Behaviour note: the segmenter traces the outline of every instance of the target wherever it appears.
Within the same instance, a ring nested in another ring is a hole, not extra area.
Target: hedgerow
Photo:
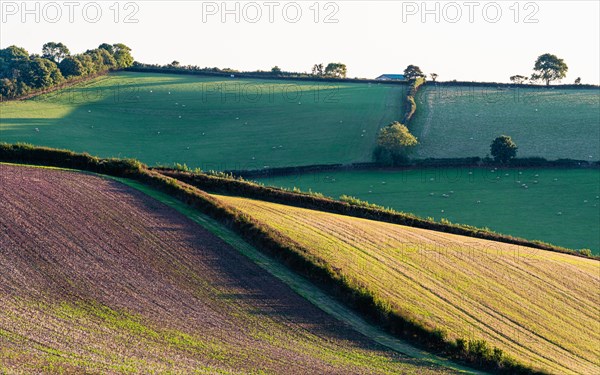
[[[401,123],[408,126],[413,117],[416,112],[417,108],[415,98],[419,88],[425,83],[425,78],[420,77],[411,82],[410,89],[405,100],[405,115]]]
[[[302,193],[271,187],[267,187],[251,182],[240,180],[162,169],[158,169],[160,173],[177,179],[203,190],[214,193],[239,196],[310,209],[403,225],[478,238],[540,249],[579,256],[585,256],[577,251],[537,241],[532,241],[516,237],[496,233],[486,228],[480,228],[463,224],[443,223],[390,209],[376,206],[366,202],[348,199],[341,201],[308,193]]]
[[[201,185],[231,192],[236,190],[272,198],[279,198],[306,205],[313,204],[366,216],[370,215],[407,222],[422,223],[426,221],[408,215],[359,206],[324,198],[267,188],[232,179],[177,171],[153,170],[134,160],[102,159],[85,154],[78,154],[70,151],[36,147],[21,144],[17,145],[0,144],[0,161],[24,163],[77,169],[134,179],[176,198],[197,209],[235,231],[245,240],[260,250],[270,255],[330,293],[350,307],[397,336],[408,339],[429,350],[443,354],[476,367],[499,373],[514,374],[544,374],[545,372],[523,365],[497,348],[489,346],[484,340],[449,340],[442,328],[426,327],[415,316],[393,310],[389,303],[374,296],[367,288],[352,281],[323,261],[313,256],[299,244],[279,232],[264,225],[255,219],[221,202],[203,190]],[[447,226],[456,229],[466,229]]]

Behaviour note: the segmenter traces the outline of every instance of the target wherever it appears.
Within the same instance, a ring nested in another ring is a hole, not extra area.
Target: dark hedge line
[[[498,349],[490,347],[484,340],[448,340],[443,330],[426,327],[408,314],[402,315],[390,309],[389,305],[376,299],[368,290],[361,286],[355,285],[328,264],[316,258],[291,239],[233,208],[222,203],[207,193],[181,181],[162,174],[136,161],[113,159],[102,159],[83,154],[77,154],[69,151],[35,147],[28,145],[16,145],[0,144],[0,161],[24,163],[85,170],[114,176],[131,178],[172,196],[210,216],[233,230],[248,242],[262,251],[274,257],[295,271],[304,276],[373,322],[378,324],[397,336],[408,339],[422,347],[450,357],[458,361],[480,368],[503,374],[546,374],[541,371],[522,365]]]
[[[330,171],[369,170],[384,170],[389,171],[419,168],[464,167],[470,167],[474,168],[483,167],[497,167],[500,165],[491,159],[476,157],[465,157],[463,158],[439,158],[413,159],[409,160],[403,165],[395,167],[387,167],[375,162],[369,162],[346,164],[332,164],[314,165],[244,170],[231,170],[223,171],[222,173],[246,179],[263,178],[279,176],[297,175]],[[591,161],[572,159],[567,159],[549,160],[539,157],[530,157],[526,158],[518,158],[512,159],[508,165],[501,165],[506,168],[600,168],[600,161]],[[156,168],[167,170],[172,168]]]
[[[309,75],[290,75],[274,74],[270,72],[259,72],[213,71],[209,69],[192,70],[188,69],[172,67],[155,67],[133,66],[125,69],[127,71],[145,73],[179,74],[184,75],[191,75],[208,76],[228,78],[232,75],[236,78],[247,78],[254,79],[277,80],[306,81],[322,82],[347,83],[365,83],[380,84],[408,86],[408,82],[402,81],[381,81],[373,79],[347,78],[342,78],[320,77]]]
[[[555,167],[578,168],[596,168],[600,166],[600,161],[591,161],[572,159],[566,159],[548,160],[544,158],[538,157],[531,157],[527,158],[517,158],[510,160],[509,167]]]
[[[104,159],[93,156],[86,153],[76,153],[66,150],[54,149],[50,148],[33,146],[28,144],[12,144],[0,143],[0,161],[67,168],[84,170],[107,175],[122,177],[129,177],[138,173],[144,168],[144,165],[136,160],[130,159],[118,159],[114,158]]]
[[[461,81],[436,81],[434,82],[427,82],[426,85],[433,86],[448,86],[446,87],[455,86],[478,87],[483,87],[512,88],[530,88],[543,90],[552,89],[600,89],[599,85],[586,84],[574,85],[576,84],[553,85],[548,86],[544,84],[543,85],[529,84],[502,83],[492,82],[483,82]]]
[[[503,165],[499,164],[490,158],[470,157],[464,158],[440,158],[414,159],[410,161],[408,166],[425,167],[497,167],[501,165],[502,167],[515,168],[519,167],[528,168],[554,168],[558,167],[573,168],[596,168],[600,166],[600,161],[591,161],[572,159],[564,159],[550,160],[540,157],[528,157],[511,159],[508,165]]]
[[[532,241],[507,235],[499,234],[483,229],[465,225],[441,223],[429,220],[408,214],[385,209],[378,209],[361,205],[355,205],[312,194],[295,192],[261,185],[238,179],[172,170],[160,169],[160,173],[212,193],[239,196],[315,210],[408,226],[506,243],[579,256],[584,256],[577,251],[537,241]],[[600,259],[597,255],[594,259]]]
[[[321,165],[313,165],[290,167],[284,167],[270,168],[251,170],[232,170],[224,171],[223,173],[245,178],[258,178],[276,176],[280,176],[298,174],[311,173],[325,171],[341,170],[345,168],[351,168],[351,166],[345,166],[342,164],[325,164]]]
[[[4,102],[26,100],[38,96],[43,95],[67,88],[68,88],[81,83],[90,81],[96,78],[107,75],[110,72],[108,71],[101,72],[83,77],[74,78],[70,78],[59,84],[54,85],[50,87],[34,90],[31,91],[26,94],[21,96],[13,97],[8,98],[0,95],[0,102]]]
[[[478,157],[468,157],[464,158],[437,158],[417,159],[413,159],[409,162],[411,167],[417,167],[421,168],[432,167],[436,168],[439,167],[479,167],[484,166],[484,162],[482,158]]]

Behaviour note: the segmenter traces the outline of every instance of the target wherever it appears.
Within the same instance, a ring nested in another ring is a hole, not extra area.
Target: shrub
[[[387,209],[382,206],[381,206],[367,202],[368,201],[363,201],[355,197],[346,195],[343,195],[339,197],[339,201],[345,202],[349,204],[354,206],[370,208],[374,209],[383,210],[385,211],[389,209]]]
[[[490,147],[491,154],[495,161],[504,164],[508,163],[512,159],[516,157],[517,150],[518,148],[510,136],[503,135],[494,139]]]
[[[399,165],[404,163],[408,160],[408,156],[410,149],[418,144],[417,138],[413,135],[410,132],[406,126],[397,122],[395,122],[381,129],[377,141],[378,146],[374,154],[375,160],[383,164],[394,165]]]
[[[502,349],[495,347],[494,346],[491,359],[495,362],[499,364],[500,364],[503,362],[504,358],[504,353]]]
[[[488,344],[485,340],[470,340],[468,343],[468,352],[472,359],[473,360],[480,359],[482,360],[491,359],[492,355],[492,350]]]
[[[581,249],[577,252],[582,255],[588,257],[592,257],[592,251],[589,249]]]
[[[468,350],[468,344],[466,340],[461,338],[457,338],[456,341],[456,349],[459,354],[466,354]]]

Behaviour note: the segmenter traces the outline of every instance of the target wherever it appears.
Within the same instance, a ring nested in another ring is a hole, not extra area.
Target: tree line
[[[517,84],[522,84],[529,80],[531,83],[540,82],[538,81],[545,82],[548,87],[551,82],[565,78],[568,71],[568,67],[564,60],[550,53],[546,53],[539,56],[534,65],[534,73],[529,77],[522,75],[514,75],[510,77],[510,81]],[[579,77],[573,82],[577,85],[581,84],[581,78]]]
[[[111,70],[121,69],[133,65],[134,60],[131,54],[131,49],[122,43],[112,44],[103,43],[98,48],[89,50],[80,54],[72,54],[65,44],[58,42],[48,42],[42,46],[42,54],[31,54],[23,48],[14,45],[0,50],[0,97],[10,99],[26,95],[34,91],[53,87],[69,80],[104,73]]]

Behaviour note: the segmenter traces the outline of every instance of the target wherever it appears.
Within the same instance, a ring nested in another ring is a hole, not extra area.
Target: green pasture
[[[180,163],[209,170],[240,169],[370,161],[379,127],[400,118],[406,86],[351,83],[305,82],[285,80],[259,80],[122,72],[99,78],[87,83],[25,101],[0,103],[0,141],[11,143],[23,142],[93,154],[104,157],[133,157],[150,165]]]
[[[439,220],[444,218],[452,222],[487,227],[496,232],[537,240],[575,249],[587,248],[600,255],[600,171],[596,169],[548,169],[500,170],[488,169],[444,168],[438,169],[395,171],[357,171],[325,172],[259,179],[264,184],[289,188],[297,187],[305,191],[311,190],[336,198],[344,194],[397,210]]]
[[[491,87],[443,87],[430,84],[419,91],[416,99],[417,105],[417,113],[411,125],[411,131],[418,137],[420,144],[416,150],[416,157],[425,158],[429,157],[436,158],[486,156],[490,152],[489,147],[492,140],[500,135],[510,135],[519,146],[518,157],[543,157],[551,160],[565,158],[600,161],[600,91],[596,89],[548,89],[544,87],[511,89]]]

